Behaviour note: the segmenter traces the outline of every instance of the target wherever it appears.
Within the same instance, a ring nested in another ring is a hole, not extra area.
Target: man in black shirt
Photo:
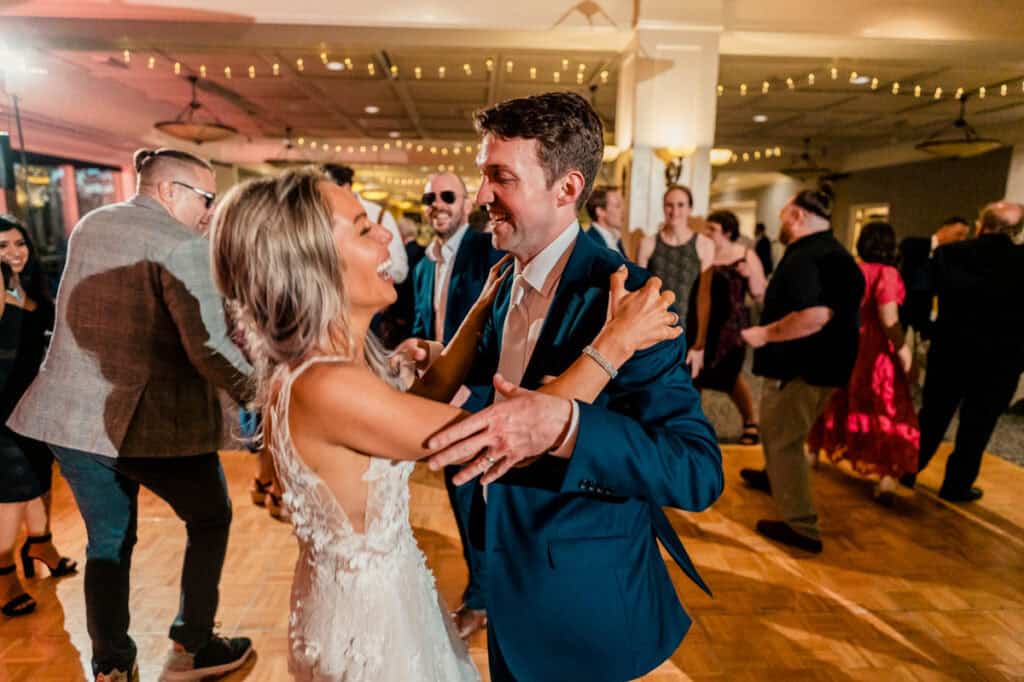
[[[771,242],[766,233],[766,227],[764,223],[758,222],[755,228],[755,253],[761,261],[765,276],[771,275],[773,271],[772,247]]]
[[[835,238],[830,226],[832,198],[828,192],[808,190],[796,194],[780,212],[781,223],[780,240],[787,247],[766,292],[762,324],[742,331],[745,341],[754,348],[754,373],[765,378],[761,400],[762,434],[767,470],[741,469],[741,475],[751,487],[772,493],[784,521],[759,520],[756,530],[771,539],[818,554],[822,548],[818,520],[811,494],[808,465],[803,450],[811,426],[823,410],[831,392],[848,381],[856,360],[859,332],[859,308],[865,287],[864,277],[850,254]]]
[[[1009,406],[1024,366],[1024,308],[1016,298],[1024,286],[1024,246],[1014,245],[1013,238],[1020,233],[1024,219],[1024,206],[1003,201],[987,205],[977,222],[977,238],[937,248],[932,258],[931,276],[939,304],[939,313],[933,329],[920,416],[921,434],[919,468],[925,469],[943,438],[955,411],[959,408],[960,418],[954,449],[948,460],[940,497],[953,502],[970,502],[982,497],[982,490],[973,486],[979,472],[983,454],[1001,413]],[[908,475],[903,482],[912,487],[915,478]]]

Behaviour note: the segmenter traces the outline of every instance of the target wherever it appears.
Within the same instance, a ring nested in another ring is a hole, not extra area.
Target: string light
[[[745,161],[749,161],[750,159],[750,155],[748,152],[744,152],[742,156],[744,162]]]
[[[131,63],[131,55],[130,50],[126,49],[124,50],[123,51],[123,59],[126,65]]]
[[[813,86],[815,83],[815,74],[813,73],[809,73],[807,79],[808,77],[808,84]]]
[[[606,84],[608,82],[609,76],[609,72],[606,70],[602,70],[600,74],[600,77],[602,84]]]
[[[470,64],[469,63],[465,63],[464,65],[463,63],[463,69],[467,77],[468,76],[472,76],[472,69]]]
[[[744,83],[740,85],[740,89],[739,91],[741,96],[746,96],[747,94],[747,84]]]
[[[530,67],[529,72],[531,81],[536,79],[537,72],[536,67]]]
[[[352,70],[353,68],[353,63],[351,59],[352,58],[347,57],[344,59],[344,63],[347,69]]]
[[[439,66],[438,69],[438,76],[440,79],[444,79],[446,75],[446,67],[444,66]]]
[[[775,156],[777,157],[781,157],[782,153],[782,151],[781,147],[777,146],[774,148]]]
[[[399,67],[396,65],[392,64],[389,69],[391,74],[392,78],[397,79],[399,75]]]
[[[300,72],[305,70],[304,69],[304,61],[301,57],[296,60],[296,64],[297,68]]]
[[[719,84],[716,89],[717,90],[717,94],[720,98],[724,93],[724,86],[720,84]]]
[[[248,68],[248,74],[250,79],[255,79],[256,77],[256,73],[255,66],[251,64]]]
[[[447,156],[449,152],[448,148],[442,146],[441,151],[442,156]]]
[[[431,146],[429,150],[431,154],[436,154],[437,152],[438,151],[436,146]]]
[[[514,62],[511,60],[507,60],[506,63],[506,72],[508,73],[512,73],[514,68]]]
[[[898,81],[892,84],[892,92],[893,96],[898,94],[900,89],[900,85]]]
[[[422,71],[421,67],[417,66],[414,69],[414,73],[415,77],[417,80],[422,79]]]
[[[297,140],[297,144],[301,146],[305,144],[305,141],[303,137],[299,137]]]
[[[355,152],[355,150],[354,146],[351,145],[347,147],[347,153],[351,154]]]
[[[489,58],[485,60],[485,68],[488,73],[493,72],[494,68],[494,60],[490,58]]]
[[[794,80],[790,77],[786,77],[786,84],[788,89],[790,90],[794,90],[795,88],[795,84]]]
[[[276,62],[275,62],[272,67],[272,71],[274,76],[279,76],[280,74],[280,64]]]
[[[934,99],[937,100],[941,99],[943,91],[943,90],[940,86],[935,89],[934,95]]]
[[[963,87],[958,87],[955,93],[955,99],[959,100],[963,97],[964,91]]]
[[[328,54],[325,50],[320,53],[320,58],[323,64],[326,65],[328,61]]]
[[[367,64],[367,70],[369,75],[371,76],[375,76],[375,70],[376,72],[375,65],[371,62]]]
[[[154,69],[156,61],[154,57],[150,56],[152,57],[149,57],[147,65],[150,70]]]
[[[181,71],[181,66],[180,62],[175,62],[174,67],[174,71],[175,75],[180,75]]]
[[[560,81],[560,73],[559,71],[555,71],[554,73],[553,71],[553,78],[555,83],[559,83]]]
[[[366,153],[367,149],[365,145],[361,145],[359,148],[359,151],[361,154]]]
[[[232,67],[228,66],[224,68],[224,74],[226,79],[231,79],[232,77],[232,73],[231,68]]]
[[[853,84],[856,84],[856,82],[859,76],[857,71],[852,71],[850,74],[849,78],[849,82]]]
[[[340,153],[342,150],[342,149],[341,145],[336,145],[335,147],[335,151],[336,153]]]
[[[583,85],[584,81],[584,73],[582,72],[578,72],[576,78],[577,84]]]
[[[390,143],[385,143],[383,146],[383,150],[385,151],[389,151],[390,149]]]
[[[877,77],[873,77],[871,81],[871,85],[870,86],[873,91],[877,90],[879,86],[879,80]]]
[[[838,70],[836,67],[832,67],[830,71],[831,79],[833,80],[837,80],[838,78]]]
[[[371,146],[371,151],[375,153],[378,152],[379,147],[376,144]]]
[[[767,80],[762,83],[762,86],[761,90],[762,94],[768,94],[770,88],[770,84]]]
[[[922,89],[920,85],[915,85],[914,92],[914,94],[915,98],[920,98]]]
[[[978,93],[979,99],[983,99],[986,97],[987,91],[986,87],[982,86],[979,89]]]
[[[568,70],[569,66],[569,60],[567,59],[563,59],[562,62],[562,70]]]
[[[316,149],[317,147],[317,142],[311,140],[309,145],[311,149]]]
[[[207,76],[207,69],[205,65],[201,65],[200,68],[200,77],[205,79]]]
[[[586,71],[586,67],[585,64],[581,63],[579,64],[578,65],[578,72],[582,73]]]
[[[761,158],[761,154],[760,150],[756,150],[754,153],[754,159],[756,160],[760,160]]]
[[[1008,87],[1005,83],[1000,86],[1000,95],[1002,96],[1006,96],[1008,92]]]

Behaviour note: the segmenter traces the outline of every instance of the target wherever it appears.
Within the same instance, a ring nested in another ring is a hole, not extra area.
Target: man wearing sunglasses
[[[138,682],[137,648],[129,634],[129,578],[138,522],[138,493],[141,485],[165,500],[187,527],[187,536],[178,613],[168,632],[173,644],[161,680],[194,680],[240,668],[253,650],[250,639],[221,637],[214,632],[220,580],[232,516],[230,500],[217,451],[221,444],[221,411],[214,386],[226,389],[241,404],[252,398],[244,376],[252,371],[228,336],[222,302],[212,283],[208,240],[204,237],[214,201],[215,179],[209,162],[173,148],[135,152],[138,193],[125,202],[105,206],[84,216],[72,232],[57,304],[56,323],[44,367],[8,421],[9,428],[49,444],[78,503],[89,536],[84,585],[87,623],[92,645],[92,666],[96,681]]]
[[[468,202],[466,188],[460,176],[445,172],[430,176],[422,198],[425,218],[436,235],[414,272],[415,319],[412,332],[414,337],[447,344],[480,294],[491,266],[500,259],[501,253],[492,248],[490,235],[471,230],[468,223]],[[454,616],[461,636],[467,637],[485,624],[485,606],[480,575],[482,559],[468,540],[469,529],[477,527],[470,521],[473,511],[474,486],[455,486],[452,482],[457,466],[445,471],[445,480],[462,541],[470,581],[463,595],[463,603]],[[463,393],[461,401],[465,410],[474,411],[483,408],[485,396]]]

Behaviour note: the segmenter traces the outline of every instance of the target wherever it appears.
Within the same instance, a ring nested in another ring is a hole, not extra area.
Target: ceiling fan
[[[960,110],[958,118],[951,124],[941,129],[923,141],[915,145],[915,149],[940,157],[951,158],[960,158],[976,156],[998,148],[1005,144],[995,139],[981,137],[973,127],[967,123],[965,116],[966,105],[969,95],[965,94],[960,97]]]
[[[802,182],[815,179],[821,182],[827,182],[848,177],[849,173],[838,173],[827,167],[819,165],[812,155],[810,138],[804,138],[804,150],[797,156],[794,163],[778,170],[778,172],[792,177]]]
[[[204,106],[197,100],[197,86],[198,78],[194,76],[188,76],[191,86],[192,97],[190,101],[174,120],[161,121],[154,124],[155,128],[167,134],[179,139],[199,144],[219,141],[237,134],[237,129],[222,123],[216,117],[211,115],[211,120],[206,121],[199,119],[197,115]]]

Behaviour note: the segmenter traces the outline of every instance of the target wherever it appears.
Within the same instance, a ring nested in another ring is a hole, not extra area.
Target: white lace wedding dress
[[[369,484],[363,534],[357,533],[329,488],[297,455],[288,428],[288,408],[292,384],[311,364],[338,359],[322,357],[307,361],[293,371],[285,371],[272,411],[271,448],[300,550],[291,593],[289,670],[296,679],[320,682],[457,682],[480,680],[463,642],[458,638],[410,527],[408,478],[415,464],[372,457],[363,479]]]

